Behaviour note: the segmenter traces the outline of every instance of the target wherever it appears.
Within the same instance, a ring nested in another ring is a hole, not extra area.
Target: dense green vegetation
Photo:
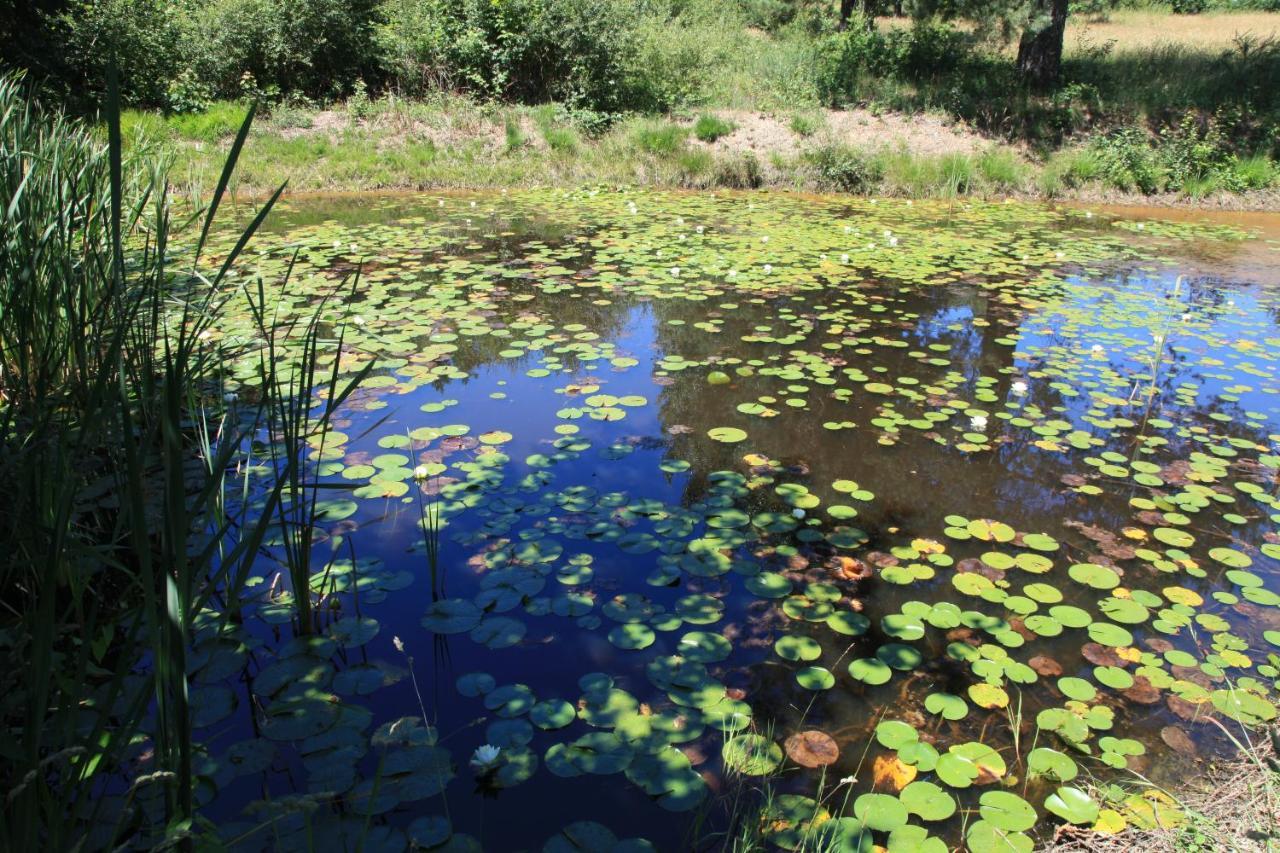
[[[47,1],[0,17],[0,55],[70,103],[91,110],[100,104],[107,66],[119,64],[125,102],[173,116],[176,135],[189,139],[238,122],[223,117],[227,102],[262,101],[285,121],[344,99],[353,117],[363,118],[385,100],[434,102],[451,95],[479,105],[557,105],[551,150],[580,150],[571,135],[589,144],[629,114],[696,116],[721,108],[796,113],[791,126],[806,137],[804,110],[855,108],[937,114],[965,123],[996,141],[1025,143],[1042,167],[1053,150],[1071,148],[1070,162],[1050,160],[1022,185],[1052,192],[1092,181],[1121,190],[1199,194],[1270,187],[1280,140],[1280,48],[1268,37],[1243,33],[1221,48],[1172,42],[1144,50],[1125,50],[1125,43],[1064,47],[1060,21],[1106,18],[1110,4],[1062,5],[1061,0],[918,2],[899,8],[870,2],[836,5],[794,0],[744,0],[727,4],[696,0],[502,0],[298,0],[107,0],[92,2]],[[792,169],[786,183],[831,186],[876,183],[847,177],[815,184]],[[886,26],[864,16],[894,11],[914,16]],[[845,155],[822,151],[823,175]],[[705,122],[696,138],[710,143],[720,137]],[[472,169],[462,169],[461,184],[484,182]],[[707,167],[689,185],[714,184]],[[883,160],[885,153],[861,150],[862,160]],[[874,176],[875,164],[853,170]]]

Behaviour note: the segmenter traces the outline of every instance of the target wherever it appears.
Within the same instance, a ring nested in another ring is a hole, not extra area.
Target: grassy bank
[[[669,188],[775,188],[923,198],[963,196],[1158,202],[1263,209],[1275,207],[1279,168],[1264,154],[1237,158],[1172,137],[1156,145],[1132,133],[1097,135],[1048,151],[992,137],[942,114],[810,107],[788,110],[703,109],[667,115],[626,117],[603,129],[587,126],[570,111],[555,105],[529,107],[449,97],[413,101],[389,96],[377,99],[352,99],[326,109],[277,105],[258,124],[232,183],[233,192],[260,197],[287,180],[292,191],[607,185],[636,185]],[[247,104],[221,101],[203,113],[165,117],[136,110],[125,115],[125,134],[135,145],[158,144],[173,151],[175,179],[196,195],[212,185]],[[1203,157],[1204,164],[1186,164],[1187,153]]]

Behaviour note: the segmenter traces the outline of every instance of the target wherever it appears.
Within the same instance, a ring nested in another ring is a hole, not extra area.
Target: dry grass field
[[[1280,39],[1280,13],[1254,12],[1223,12],[1192,15],[1172,15],[1166,12],[1117,11],[1109,14],[1105,21],[1091,20],[1084,16],[1075,16],[1070,20],[1065,39],[1065,51],[1068,56],[1084,54],[1111,44],[1111,50],[1117,53],[1141,53],[1174,45],[1197,52],[1214,53],[1235,47],[1240,39],[1248,37],[1260,43],[1268,39]]]

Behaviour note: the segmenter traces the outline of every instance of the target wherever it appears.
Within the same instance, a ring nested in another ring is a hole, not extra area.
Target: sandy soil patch
[[[751,152],[764,161],[773,153],[789,158],[818,145],[840,143],[862,150],[903,149],[915,155],[938,156],[950,154],[972,154],[988,148],[993,143],[976,132],[936,117],[924,114],[910,116],[897,113],[875,113],[861,109],[848,110],[826,110],[809,113],[818,119],[819,127],[811,136],[802,136],[790,128],[790,116],[778,116],[747,111],[715,111],[716,115],[735,124],[733,132],[711,143],[697,143],[718,152],[737,153]]]

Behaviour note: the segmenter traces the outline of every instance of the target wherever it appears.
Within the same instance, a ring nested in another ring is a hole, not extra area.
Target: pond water
[[[345,337],[320,357],[345,375],[376,363],[308,460],[325,489],[314,591],[324,596],[317,638],[298,640],[285,577],[268,557],[233,633],[203,632],[193,652],[193,692],[203,756],[202,809],[240,849],[588,849],[800,848],[1025,850],[1067,821],[1103,832],[1181,818],[1161,789],[1227,749],[1227,731],[1274,718],[1279,622],[1280,261],[1274,220],[1172,220],[1160,212],[756,195],[581,191],[294,199],[277,209],[239,276],[261,275],[270,292],[293,264],[279,319],[306,317],[324,295],[325,335]],[[254,339],[249,311],[234,309],[214,334],[230,350]],[[230,363],[232,390],[251,401],[258,354]],[[487,769],[470,765],[484,744],[500,748]],[[248,465],[249,495],[266,478]]]

